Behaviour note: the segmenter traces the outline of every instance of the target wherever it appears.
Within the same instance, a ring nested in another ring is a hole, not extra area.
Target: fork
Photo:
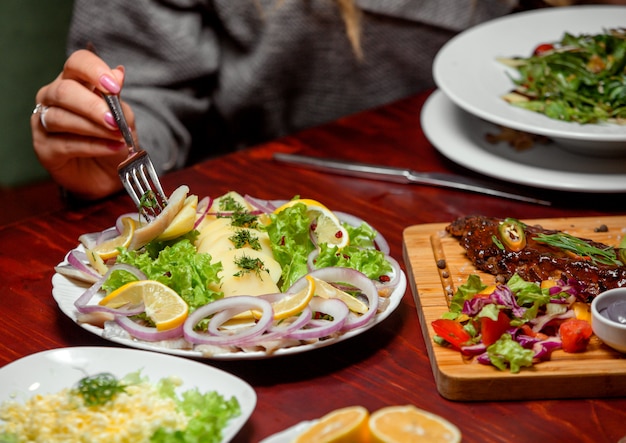
[[[146,151],[138,147],[134,140],[121,106],[119,95],[102,93],[104,98],[121,132],[129,151],[128,157],[118,165],[118,174],[123,185],[140,212],[144,217],[148,221],[157,216],[167,204],[167,198],[164,193],[163,189],[156,171]]]

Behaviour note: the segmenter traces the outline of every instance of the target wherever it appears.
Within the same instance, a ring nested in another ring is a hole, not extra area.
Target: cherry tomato
[[[585,350],[589,342],[593,332],[590,323],[584,320],[573,318],[571,318],[562,323],[559,328],[559,334],[561,338],[563,350],[570,353],[581,352]]]
[[[459,322],[449,319],[439,319],[432,322],[432,326],[436,334],[448,342],[454,347],[460,350],[461,347],[471,339],[470,335]]]
[[[536,47],[533,53],[533,55],[537,56],[553,50],[554,48],[553,44],[543,43],[545,44],[541,44]]]
[[[499,312],[497,321],[492,320],[491,318],[485,317],[480,317],[482,343],[486,346],[489,346],[497,341],[510,326],[510,319],[504,312],[500,311]]]

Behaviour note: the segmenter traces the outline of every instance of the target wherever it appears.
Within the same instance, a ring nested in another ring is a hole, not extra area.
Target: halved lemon
[[[315,224],[313,232],[319,243],[326,243],[330,245],[336,246],[341,249],[349,244],[349,235],[347,231],[333,212],[321,203],[312,199],[294,199],[282,205],[274,211],[275,214],[279,213],[286,209],[298,204],[304,204],[306,207],[306,212],[311,222]]]
[[[155,323],[157,330],[166,330],[174,328],[182,324],[188,316],[188,305],[176,292],[167,286],[157,281],[151,280],[141,280],[132,282],[126,284],[112,292],[100,301],[100,305],[114,308],[118,308],[124,306],[136,306],[143,301],[146,315]]]
[[[122,220],[122,232],[117,236],[101,243],[92,248],[91,251],[99,256],[104,261],[117,256],[119,252],[118,248],[123,247],[128,247],[132,239],[137,226],[137,221],[130,217],[124,217]]]
[[[369,413],[367,409],[361,406],[351,406],[335,410],[324,416],[295,439],[293,443],[359,443],[368,441],[368,423]]]
[[[414,442],[427,443],[434,443],[461,442],[461,434],[458,428],[450,422],[435,414],[419,409],[412,405],[392,406],[383,408],[373,413],[369,419],[369,425],[372,443],[410,443]]]
[[[351,311],[361,314],[365,314],[369,309],[368,305],[355,297],[345,292],[325,281],[314,278],[315,282],[315,295],[325,298],[335,298],[339,299],[345,303]]]
[[[292,295],[289,295],[272,304],[272,307],[274,311],[274,320],[278,320],[286,318],[301,312],[309,303],[315,293],[316,284],[313,278],[307,275],[305,278],[308,280],[308,285],[300,291]]]

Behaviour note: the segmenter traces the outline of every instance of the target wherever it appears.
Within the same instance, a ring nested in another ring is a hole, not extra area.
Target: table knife
[[[324,158],[282,153],[276,153],[272,156],[276,161],[299,166],[309,169],[349,176],[359,177],[398,183],[417,184],[456,189],[542,205],[550,206],[551,202],[533,197],[519,194],[513,188],[468,177],[453,174],[436,172],[418,172],[405,168],[378,165],[335,159]]]

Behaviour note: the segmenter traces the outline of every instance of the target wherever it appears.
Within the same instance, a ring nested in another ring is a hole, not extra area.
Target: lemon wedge
[[[339,409],[331,412],[321,418],[314,424],[296,438],[293,443],[344,443],[367,442],[369,437],[368,423],[369,413],[367,409],[361,406],[351,406]]]
[[[315,281],[315,295],[325,298],[337,298],[345,303],[351,311],[361,314],[368,312],[369,308],[365,303],[353,296],[341,290],[327,282],[319,279],[313,278]]]
[[[181,325],[186,319],[188,315],[188,305],[176,292],[167,286],[157,281],[151,280],[141,280],[128,283],[113,291],[99,302],[100,305],[112,308],[119,308],[123,306],[136,306],[143,302],[146,315],[154,322],[156,327],[159,331],[171,329]]]
[[[308,282],[307,286],[298,292],[287,296],[273,303],[272,306],[274,313],[274,320],[280,320],[299,313],[309,304],[315,293],[316,284],[313,278],[307,275],[306,278]]]
[[[137,227],[137,221],[130,217],[124,217],[122,220],[122,232],[117,236],[111,239],[107,240],[92,248],[91,252],[97,255],[101,260],[107,260],[116,257],[119,253],[118,247],[128,247],[130,244]]]
[[[334,213],[320,202],[312,199],[293,199],[274,210],[275,214],[279,213],[286,209],[294,206],[298,204],[305,204],[307,215],[314,225],[313,231],[318,243],[326,243],[333,246],[337,246],[340,249],[346,247],[349,243],[349,235],[346,229],[342,226],[340,221]]]

